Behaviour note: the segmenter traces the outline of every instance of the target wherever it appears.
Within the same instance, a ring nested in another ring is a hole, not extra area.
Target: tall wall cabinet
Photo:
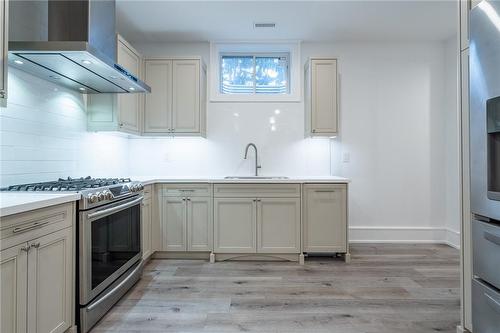
[[[304,100],[305,104],[305,137],[316,136],[336,136],[339,131],[339,115],[338,92],[338,76],[337,59],[333,58],[310,58],[305,67],[305,96]]]
[[[140,93],[120,94],[88,94],[88,129],[92,131],[119,131],[134,134],[141,134],[141,120],[144,94]],[[143,62],[141,54],[136,50],[122,37],[118,34],[117,39],[117,62],[128,71],[142,79],[142,66]]]
[[[144,123],[143,134],[148,135],[198,136],[206,136],[206,68],[201,59],[197,58],[167,59],[146,59],[145,64],[145,80],[153,91],[145,96]]]
[[[8,72],[8,12],[8,0],[1,0],[0,3],[0,106],[5,108],[7,101],[7,94]]]
[[[0,314],[1,318],[0,327],[0,332],[24,333],[28,332],[53,333],[61,333],[74,326],[74,255],[75,257],[73,224],[75,220],[74,203],[71,203],[4,217],[0,221],[0,235],[2,242],[0,250]]]

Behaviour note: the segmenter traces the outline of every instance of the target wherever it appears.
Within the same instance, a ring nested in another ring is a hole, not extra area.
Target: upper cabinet
[[[139,93],[121,94],[88,94],[88,129],[94,131],[120,131],[133,134],[140,134],[141,130],[141,117],[144,94]],[[117,63],[133,74],[140,78],[142,77],[142,58],[139,52],[134,49],[128,42],[118,35],[117,40]]]
[[[305,123],[306,127],[305,132],[306,137],[313,136],[336,136],[339,131],[338,125],[339,120],[338,103],[338,80],[337,59],[331,58],[310,58],[305,67]]]
[[[0,106],[5,107],[7,99],[7,92],[8,70],[7,64],[8,50],[8,0],[0,0]]]
[[[145,95],[144,122],[144,135],[206,136],[206,69],[200,58],[184,58],[182,59],[146,59],[145,64],[145,80],[151,87],[152,93]]]

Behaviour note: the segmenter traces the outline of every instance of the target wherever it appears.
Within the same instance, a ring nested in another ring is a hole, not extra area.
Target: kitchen
[[[500,304],[498,256],[480,254],[498,251],[499,208],[495,180],[495,149],[485,158],[482,130],[484,91],[488,91],[488,144],[495,143],[495,82],[485,75],[499,66],[487,56],[497,32],[499,1],[128,1],[38,1],[2,0],[2,44],[4,48],[0,117],[0,186],[1,332],[400,332],[498,332],[500,321],[495,305]]]

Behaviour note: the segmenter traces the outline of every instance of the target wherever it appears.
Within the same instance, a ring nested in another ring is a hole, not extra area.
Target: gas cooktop
[[[93,178],[89,177],[73,178],[69,177],[65,179],[60,178],[56,181],[34,183],[14,185],[2,189],[2,191],[76,191],[76,192],[84,190],[105,187],[118,184],[131,182],[130,178]]]

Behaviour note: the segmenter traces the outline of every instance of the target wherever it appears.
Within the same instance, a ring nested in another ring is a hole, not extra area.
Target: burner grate
[[[130,178],[92,178],[89,176],[86,177],[76,178],[67,177],[66,179],[60,178],[56,181],[13,185],[3,189],[3,191],[80,191],[86,189],[98,188],[118,184],[131,182]]]

